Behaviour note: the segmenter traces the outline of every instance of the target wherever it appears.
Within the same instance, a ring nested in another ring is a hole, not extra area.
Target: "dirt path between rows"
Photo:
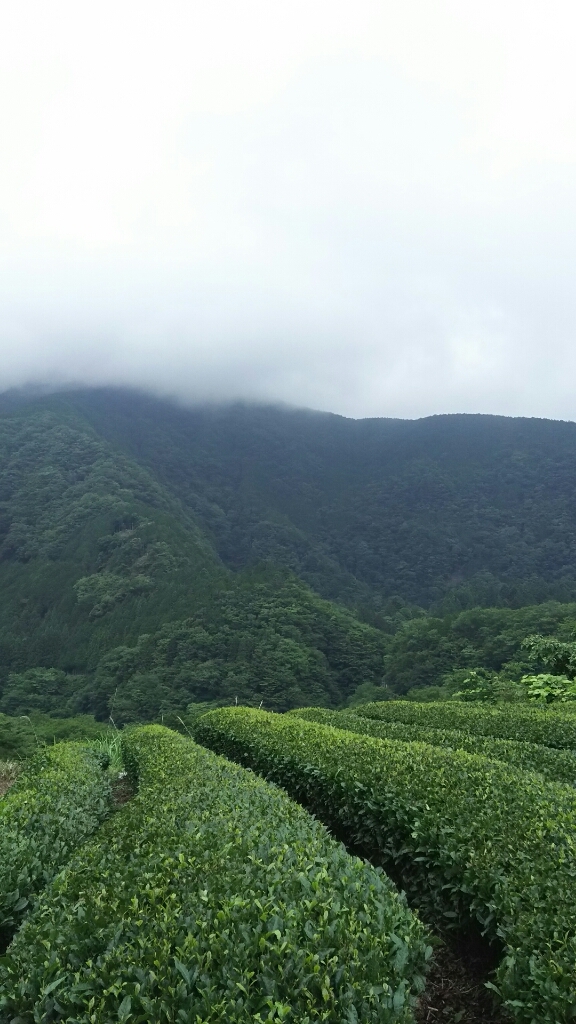
[[[415,1014],[416,1024],[510,1024],[511,1017],[495,1004],[493,995],[485,984],[494,970],[494,963],[486,954],[486,950],[466,948],[467,943],[452,946],[444,945],[437,949],[427,977],[426,988]]]

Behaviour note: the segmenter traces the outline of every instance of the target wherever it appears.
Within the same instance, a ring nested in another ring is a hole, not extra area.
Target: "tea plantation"
[[[3,1022],[67,1021],[235,1022],[410,1022],[430,951],[426,930],[382,872],[351,855],[283,791],[161,726],[148,726],[125,735],[124,760],[138,788],[136,797],[106,820],[99,833],[70,855],[65,868],[48,883],[34,904],[0,964],[0,1018]],[[41,834],[42,818],[33,818],[26,827]]]
[[[516,1021],[550,1023],[574,1020],[576,1000],[576,793],[570,785],[546,781],[542,775],[481,755],[425,743],[381,739],[304,720],[293,715],[280,716],[250,709],[229,708],[211,712],[199,720],[198,736],[206,745],[256,770],[282,786],[335,831],[395,875],[410,898],[439,929],[479,926],[489,940],[502,945],[502,957],[493,983],[499,997]],[[560,743],[570,733],[570,722],[541,713],[532,717],[533,732]],[[485,717],[492,731],[496,730],[497,709]],[[507,729],[514,711],[503,712],[501,730]],[[528,719],[522,711],[518,720],[528,733]],[[475,710],[477,728],[484,722]]]
[[[530,707],[411,703],[394,701],[338,712],[309,708],[283,715],[239,707],[211,710],[195,721],[195,741],[157,724],[122,731],[122,760],[133,797],[120,805],[113,800],[113,773],[96,742],[63,742],[34,753],[0,802],[0,1024],[98,1024],[156,1022],[160,1024],[263,1024],[267,1022],[354,1024],[413,1023],[432,957],[433,934],[460,934],[475,927],[492,945],[500,961],[490,984],[506,1018],[521,1024],[562,1024],[576,1020],[576,715]]]

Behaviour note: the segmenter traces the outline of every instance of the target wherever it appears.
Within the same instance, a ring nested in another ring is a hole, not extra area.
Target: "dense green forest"
[[[85,391],[43,396],[3,395],[0,401],[0,712],[12,716],[31,714],[113,716],[118,723],[180,713],[192,702],[251,703],[279,711],[306,704],[338,706],[382,686],[401,695],[420,687],[458,685],[464,670],[483,669],[514,681],[540,666],[521,643],[531,633],[573,640],[576,617],[576,521],[576,424],[477,416],[446,416],[413,422],[389,420],[352,421],[333,415],[263,407],[183,408],[129,391]]]
[[[446,613],[478,605],[528,605],[552,598],[564,601],[576,599],[576,423],[476,415],[435,416],[415,421],[377,419],[357,421],[334,415],[265,407],[235,406],[224,408],[183,409],[136,394],[102,390],[73,393],[64,400],[102,436],[147,469],[195,515],[225,564],[237,569],[265,558],[287,566],[325,597],[354,604],[365,603],[376,612],[389,597]]]

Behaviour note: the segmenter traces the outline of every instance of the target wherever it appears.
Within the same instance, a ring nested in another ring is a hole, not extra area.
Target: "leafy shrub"
[[[109,810],[109,783],[104,773],[102,759],[96,752],[78,744],[68,743],[40,750],[19,774],[16,781],[0,803],[0,931],[5,937],[15,928],[29,908],[33,897],[47,884],[68,860],[73,850],[95,830]]]
[[[427,948],[424,929],[384,874],[347,853],[315,820],[277,788],[159,725],[134,729],[124,740],[127,771],[140,782],[138,794],[75,856],[46,893],[13,942],[0,973],[0,1019],[8,1021],[16,1008],[19,1022],[71,1020],[78,1023],[132,1020],[192,1024],[279,1022],[410,1022],[413,997],[421,988]]]
[[[207,745],[259,771],[280,784],[338,832],[346,835],[400,877],[409,894],[440,924],[466,927],[476,921],[490,940],[502,940],[506,950],[497,972],[497,990],[517,1021],[527,1024],[557,1024],[573,1020],[576,1003],[576,928],[573,910],[576,904],[576,794],[568,787],[545,782],[538,776],[461,751],[443,750],[425,744],[373,739],[289,716],[232,708],[212,712],[198,721],[198,735]]]
[[[419,725],[433,728],[462,730],[470,734],[490,736],[524,741],[560,749],[576,749],[576,715],[566,710],[571,705],[563,705],[561,710],[542,708],[521,704],[506,704],[494,706],[484,704],[443,701],[438,702],[420,703],[409,701],[389,701],[359,706],[355,711],[359,716],[382,721]]]
[[[527,690],[528,699],[549,703],[559,702],[564,703],[576,701],[576,682],[564,675],[555,675],[548,673],[524,675],[522,681]]]
[[[514,765],[519,768],[539,772],[551,780],[576,785],[576,753],[566,750],[559,750],[522,741],[501,739],[488,736],[470,735],[462,731],[428,728],[424,725],[417,725],[368,719],[348,712],[336,712],[318,708],[307,708],[287,713],[307,720],[378,738],[408,742],[417,741],[440,747],[463,750]]]

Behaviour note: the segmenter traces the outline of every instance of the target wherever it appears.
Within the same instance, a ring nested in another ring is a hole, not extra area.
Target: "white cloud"
[[[571,4],[491,0],[481,5],[421,0],[390,2],[308,0],[276,5],[261,0],[163,3],[22,3],[5,16],[0,50],[0,387],[32,381],[134,384],[186,397],[277,399],[358,415],[412,415],[461,410],[576,417],[571,381],[576,323],[575,260],[576,65],[573,59],[576,25]]]

